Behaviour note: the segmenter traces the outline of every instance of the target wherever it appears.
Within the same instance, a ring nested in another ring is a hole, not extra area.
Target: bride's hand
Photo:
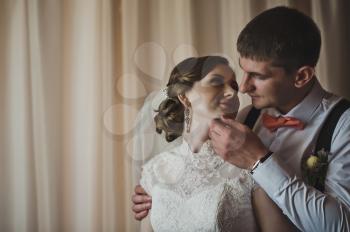
[[[150,197],[140,185],[137,185],[134,190],[135,192],[133,196],[132,197],[133,206],[132,209],[134,213],[134,216],[136,220],[141,220],[144,218],[148,215],[149,209],[151,209],[152,201],[151,197]]]

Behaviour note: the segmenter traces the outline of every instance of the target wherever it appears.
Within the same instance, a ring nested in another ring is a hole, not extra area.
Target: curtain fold
[[[346,63],[349,59],[350,24],[346,14],[350,9],[348,1],[255,0],[179,0],[175,1],[151,0],[0,0],[0,231],[58,231],[138,231],[139,223],[133,218],[131,196],[140,176],[140,169],[134,166],[140,163],[133,149],[137,124],[137,114],[146,96],[153,91],[165,86],[171,69],[184,58],[199,55],[218,54],[227,57],[236,71],[238,82],[241,76],[237,60],[235,42],[240,31],[249,20],[263,10],[278,5],[288,5],[299,9],[313,17],[321,29],[323,44],[317,74],[324,88],[350,98],[347,88],[350,82],[346,76],[350,68]],[[242,108],[251,101],[247,96],[241,96]]]
[[[114,25],[120,23],[111,21],[119,13],[120,1],[97,1],[63,1],[18,0],[14,1],[1,1],[1,67],[1,112],[0,171],[1,205],[0,231],[108,231],[125,230],[124,210],[125,206],[117,191],[123,183],[116,176],[123,175],[123,159],[116,159],[117,141],[106,132],[103,122],[104,112],[116,102],[114,85],[115,80],[114,71],[119,65],[115,64]]]

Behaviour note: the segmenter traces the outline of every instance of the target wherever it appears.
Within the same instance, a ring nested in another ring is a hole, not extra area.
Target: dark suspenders
[[[337,104],[332,110],[330,114],[327,117],[320,131],[316,144],[315,151],[320,151],[323,147],[326,151],[330,151],[332,137],[336,126],[342,114],[349,108],[350,108],[350,102],[345,99],[341,99]]]

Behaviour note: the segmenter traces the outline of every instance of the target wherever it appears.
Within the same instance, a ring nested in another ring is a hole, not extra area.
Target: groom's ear
[[[178,98],[182,104],[186,107],[189,107],[190,105],[190,103],[188,99],[185,94],[182,94],[178,95]]]
[[[315,72],[315,68],[310,66],[304,66],[298,69],[296,74],[294,83],[295,87],[300,88],[304,86],[308,83],[314,78]]]

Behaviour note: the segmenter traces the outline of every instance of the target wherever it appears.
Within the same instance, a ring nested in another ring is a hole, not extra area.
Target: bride
[[[217,56],[207,56],[195,58],[189,58],[179,63],[172,71],[167,86],[165,99],[160,103],[154,120],[157,132],[164,135],[167,141],[171,142],[182,135],[182,144],[155,156],[143,166],[140,183],[145,192],[152,198],[152,207],[146,219],[142,221],[142,231],[241,231],[259,231],[253,211],[251,194],[254,183],[248,172],[225,162],[213,150],[208,135],[210,122],[214,119],[218,120],[222,117],[235,118],[239,107],[238,93],[238,85],[233,71],[225,58]],[[264,204],[256,204],[267,208],[272,213],[275,209]]]

